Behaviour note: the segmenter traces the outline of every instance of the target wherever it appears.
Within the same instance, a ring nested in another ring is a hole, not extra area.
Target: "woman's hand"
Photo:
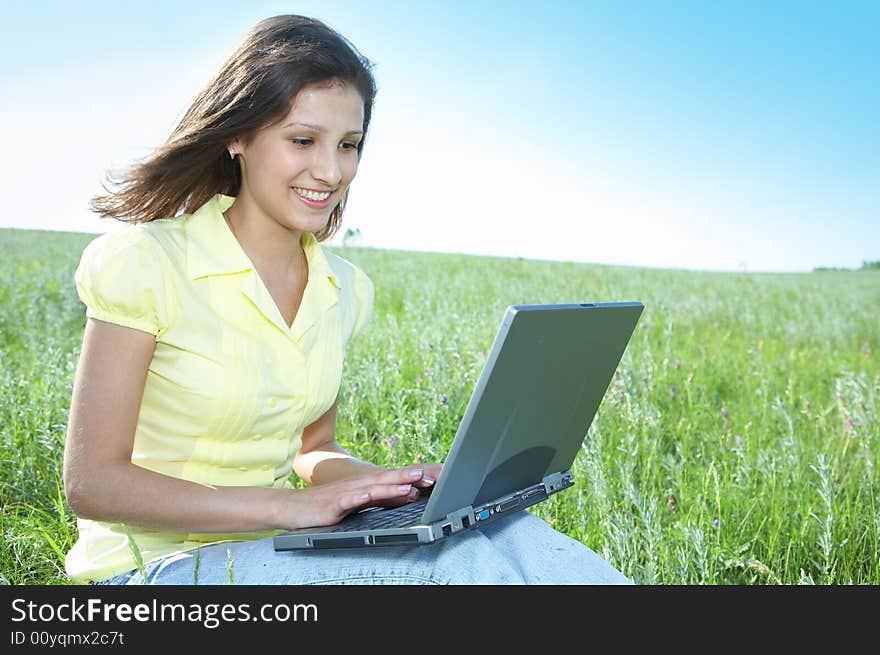
[[[278,528],[287,530],[308,527],[318,527],[336,524],[349,514],[371,506],[394,507],[418,500],[421,490],[433,487],[443,467],[439,464],[414,464],[406,467],[379,469],[353,477],[295,490],[285,489],[276,511]]]
[[[421,478],[413,483],[411,492],[404,498],[392,498],[373,503],[373,505],[388,508],[395,507],[418,500],[422,494],[421,490],[430,490],[435,484],[440,475],[442,468],[442,464],[425,463],[407,466],[407,470],[414,468],[423,470],[423,474]]]

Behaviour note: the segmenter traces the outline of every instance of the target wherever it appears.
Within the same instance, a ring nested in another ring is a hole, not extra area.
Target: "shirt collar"
[[[229,228],[223,214],[235,202],[235,197],[220,194],[216,194],[187,219],[186,228],[188,237],[187,250],[187,270],[191,280],[210,275],[237,273],[253,269],[253,264]],[[308,262],[310,279],[318,277],[326,280],[333,289],[340,290],[341,288],[314,233],[303,233],[301,241]]]
[[[187,271],[191,280],[210,275],[234,273],[251,270],[253,265],[228,227],[223,214],[232,204],[236,198],[217,193],[186,219],[185,227],[187,234]]]
[[[220,194],[216,194],[186,219],[185,227],[187,234],[187,272],[192,281],[206,276],[250,272],[250,278],[244,282],[243,291],[255,301],[264,315],[281,329],[295,338],[300,338],[317,322],[320,312],[336,304],[341,287],[316,237],[310,232],[302,233],[301,243],[308,263],[309,277],[293,326],[287,328],[278,309],[254,268],[253,264],[229,228],[222,213],[235,202],[235,197]]]

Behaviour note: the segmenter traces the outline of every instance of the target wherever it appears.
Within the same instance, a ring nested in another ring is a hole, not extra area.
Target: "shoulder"
[[[182,264],[185,256],[184,237],[179,221],[175,219],[163,219],[144,223],[135,223],[122,225],[96,237],[84,248],[81,258],[81,266],[88,265],[96,272],[104,268],[118,269],[119,267],[143,264],[146,270],[155,272],[163,270],[170,271]]]
[[[186,235],[181,218],[158,219],[147,223],[128,223],[103,234],[91,241],[83,251],[79,268],[89,268],[93,276],[118,275],[132,276],[133,281],[151,278],[158,283],[158,278],[182,279],[186,273]]]
[[[87,308],[87,317],[139,329],[159,336],[169,329],[178,314],[178,292],[174,273],[174,240],[167,235],[168,227],[154,224],[160,221],[142,224],[127,224],[98,236],[86,245],[74,274],[74,281],[78,295]]]
[[[348,260],[322,246],[322,249],[328,263],[336,278],[341,282],[353,282],[360,278],[368,278],[365,272],[355,264]]]
[[[372,317],[374,300],[374,286],[372,281],[363,270],[351,262],[336,254],[323,249],[328,264],[333,273],[335,284],[346,301],[344,305],[347,316],[346,324],[349,328],[348,333],[350,338],[359,334]]]
[[[363,302],[367,300],[372,303],[373,291],[373,283],[367,274],[355,264],[344,258],[323,248],[324,253],[329,266],[332,271],[338,287],[343,291],[350,290]]]

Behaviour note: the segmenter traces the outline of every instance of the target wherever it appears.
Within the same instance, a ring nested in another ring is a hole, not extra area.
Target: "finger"
[[[432,477],[426,474],[419,480],[413,482],[413,486],[420,488],[430,488],[435,484],[436,480]]]
[[[443,468],[443,464],[426,464],[424,468],[425,468],[425,473],[436,480],[440,477]]]
[[[424,473],[424,466],[419,465],[396,468],[385,469],[380,472],[372,474],[370,477],[357,480],[361,483],[368,482],[388,485],[399,484],[410,484],[422,478]]]
[[[424,472],[422,478],[413,484],[421,488],[427,488],[435,484],[442,470],[442,465],[438,464],[423,464]]]
[[[417,488],[413,487],[411,491],[407,496],[399,497],[395,497],[379,501],[373,504],[377,506],[385,508],[393,508],[408,504],[416,501],[420,498],[421,494]]]
[[[408,496],[416,491],[410,483],[396,484],[374,484],[361,488],[352,494],[347,494],[343,497],[345,500],[339,504],[346,510],[356,507],[365,506],[390,499],[399,499],[403,502],[406,502]]]
[[[389,500],[398,500],[402,503],[407,502],[409,499],[418,497],[418,490],[414,488],[412,484],[394,484],[390,485],[371,485],[369,492],[372,500],[378,502]]]
[[[340,497],[339,505],[341,510],[346,513],[350,512],[353,510],[369,506],[371,504],[372,500],[371,494],[366,490],[362,489],[352,494],[346,494]]]

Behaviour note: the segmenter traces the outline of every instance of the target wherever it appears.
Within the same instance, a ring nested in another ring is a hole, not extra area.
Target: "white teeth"
[[[331,194],[330,192],[317,192],[301,188],[293,187],[294,190],[297,194],[314,201],[322,201],[327,199]]]

